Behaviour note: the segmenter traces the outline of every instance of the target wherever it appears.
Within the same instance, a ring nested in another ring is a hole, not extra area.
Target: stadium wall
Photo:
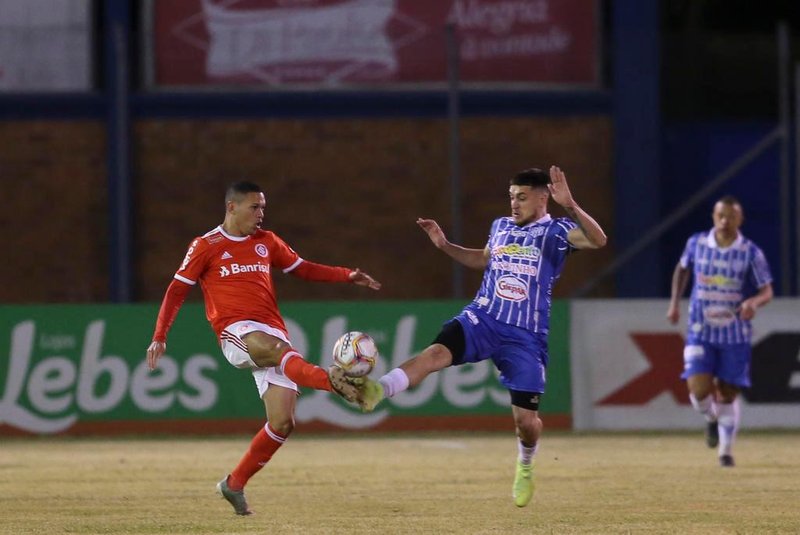
[[[304,257],[326,263],[362,267],[385,284],[377,295],[342,285],[316,285],[286,277],[277,282],[281,299],[419,299],[452,297],[452,263],[431,247],[414,222],[420,216],[437,218],[446,230],[451,228],[447,122],[442,118],[304,119],[151,119],[135,122],[133,155],[134,301],[159,301],[190,240],[222,222],[224,188],[233,180],[250,179],[259,182],[267,193],[267,223]],[[4,189],[2,217],[31,216],[37,225],[0,224],[0,236],[16,262],[0,264],[0,275],[17,283],[0,287],[0,302],[18,304],[57,302],[101,302],[109,300],[107,213],[104,130],[98,121],[10,121],[0,123],[0,165],[4,178],[27,186]],[[473,117],[462,120],[463,179],[462,198],[464,244],[482,248],[492,219],[508,213],[507,180],[518,170],[534,165],[562,164],[582,205],[609,229],[612,225],[611,121],[606,115],[544,118],[514,117]],[[579,255],[569,264],[556,290],[563,297],[613,257],[611,247],[590,255]],[[479,284],[480,272],[468,272],[462,295],[471,295]],[[37,219],[49,225],[47,240]]]
[[[0,263],[0,277],[9,282],[0,288],[0,303],[63,302],[105,300],[108,295],[108,236],[106,230],[108,206],[106,175],[104,128],[102,122],[89,120],[41,120],[20,122],[2,120],[0,124],[0,177],[2,189],[0,196],[0,240],[4,244],[6,261]]]

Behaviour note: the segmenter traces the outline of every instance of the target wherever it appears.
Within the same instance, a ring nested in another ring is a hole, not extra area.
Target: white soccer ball
[[[339,338],[336,343],[333,350],[333,363],[343,369],[346,375],[353,377],[362,377],[370,373],[376,363],[379,353],[376,345],[373,339],[367,334],[357,331],[352,331],[346,333]]]

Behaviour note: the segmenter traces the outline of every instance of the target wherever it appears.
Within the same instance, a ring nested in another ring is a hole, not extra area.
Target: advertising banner
[[[691,408],[685,383],[682,379],[684,336],[687,302],[681,308],[682,319],[678,326],[671,326],[666,319],[667,300],[588,300],[571,302],[571,347],[574,425],[576,429],[696,429],[702,425],[702,417]],[[747,428],[800,428],[800,299],[776,299],[759,310],[753,324],[754,332],[751,371],[752,386],[741,394],[742,425]]]
[[[92,79],[92,3],[82,0],[1,0],[0,5],[0,92],[41,91],[87,91],[91,89]]]
[[[169,335],[167,351],[155,372],[149,372],[144,359],[157,312],[156,305],[69,305],[0,307],[0,347],[8,353],[0,362],[0,434],[110,434],[124,432],[202,433],[251,430],[264,420],[264,409],[250,372],[232,367],[223,357],[200,304],[192,303],[183,307]],[[508,392],[500,385],[491,362],[445,369],[427,378],[421,385],[383,402],[374,413],[364,414],[331,393],[303,389],[297,405],[297,426],[314,430],[466,429],[472,430],[513,429]],[[382,355],[371,376],[378,377],[427,346],[445,321],[458,312],[464,303],[452,301],[410,301],[406,302],[306,302],[285,304],[283,311],[294,347],[310,361],[328,367],[335,339],[348,330],[363,330],[375,338]],[[569,427],[569,380],[566,305],[556,302],[551,337],[551,370],[548,394],[543,398],[542,411],[549,427]]]
[[[582,86],[598,86],[598,2],[591,0],[442,0],[434,2],[411,0],[161,0],[152,2],[152,84],[159,86],[254,85],[277,87],[296,86],[329,89],[364,86],[443,85],[447,79],[446,25],[453,24],[460,54],[460,75],[463,82],[499,85],[513,83]]]

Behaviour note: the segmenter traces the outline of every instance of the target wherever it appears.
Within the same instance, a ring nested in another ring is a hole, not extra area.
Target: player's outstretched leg
[[[226,500],[233,506],[234,510],[237,515],[249,515],[253,513],[249,508],[243,490],[235,491],[230,489],[228,485],[228,476],[225,476],[216,486],[217,493]]]
[[[512,496],[517,507],[524,507],[531,501],[534,491],[535,486],[534,484],[533,463],[526,465],[517,460],[515,477],[512,492]]]

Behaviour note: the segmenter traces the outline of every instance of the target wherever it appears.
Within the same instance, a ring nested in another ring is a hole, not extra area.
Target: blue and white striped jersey
[[[567,241],[567,233],[577,226],[572,220],[565,218],[552,219],[549,214],[536,221],[524,226],[517,226],[511,217],[503,217],[493,221],[487,245],[491,255],[477,294],[468,308],[474,307],[501,322],[539,333],[548,333],[553,285],[560,275],[567,255],[574,249]]]
[[[730,344],[749,343],[751,339],[751,322],[740,319],[737,309],[742,301],[757,293],[758,289],[773,281],[767,260],[760,248],[740,233],[734,242],[726,248],[719,248],[713,230],[694,234],[688,240],[679,262],[682,267],[693,271],[693,284],[689,308],[687,337],[692,341],[701,341],[719,344]]]

